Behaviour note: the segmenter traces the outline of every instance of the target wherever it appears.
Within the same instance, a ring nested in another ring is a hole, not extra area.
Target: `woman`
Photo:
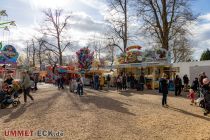
[[[204,78],[203,81],[203,85],[202,89],[204,96],[204,114],[205,116],[209,114],[210,112],[210,82],[208,78]]]
[[[167,75],[165,74],[163,74],[163,76],[160,80],[160,85],[162,86],[158,87],[161,89],[159,90],[161,94],[162,92],[163,97],[162,98],[162,106],[164,107],[168,107],[167,102],[168,88],[168,84]]]
[[[176,77],[174,81],[175,89],[175,96],[181,96],[182,86],[182,81],[180,77],[178,76],[180,75],[176,75]]]

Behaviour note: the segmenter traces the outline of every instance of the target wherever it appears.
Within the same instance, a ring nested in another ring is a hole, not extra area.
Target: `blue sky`
[[[96,35],[100,35],[101,32],[103,32],[103,26],[104,20],[106,16],[106,11],[107,5],[103,2],[106,0],[0,0],[0,9],[7,10],[9,17],[3,20],[16,20],[17,27],[10,29],[10,33],[1,31],[0,34],[1,39],[3,39],[5,43],[9,43],[14,44],[21,50],[25,47],[24,41],[31,38],[36,32],[34,31],[38,26],[41,22],[42,16],[41,10],[47,8],[62,8],[69,12],[73,12],[73,19],[74,23],[72,27],[72,32],[70,33],[72,40],[77,41],[83,46],[90,38],[90,36]],[[191,40],[194,45],[193,47],[195,52],[194,55],[195,59],[199,59],[200,55],[205,48],[210,48],[210,0],[195,0],[192,4],[192,9],[195,14],[199,14],[199,18],[191,27],[192,33]],[[138,42],[143,42],[139,45],[144,45],[143,40],[139,39]],[[147,47],[146,45],[143,47]]]

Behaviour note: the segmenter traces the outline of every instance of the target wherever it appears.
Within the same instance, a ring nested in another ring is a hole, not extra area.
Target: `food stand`
[[[143,52],[141,50],[142,47],[137,45],[136,46],[132,46],[127,48],[126,52],[126,56],[124,56],[125,58],[120,57],[119,62],[121,64],[114,66],[117,68],[118,72],[118,74],[125,73],[129,74],[133,74],[136,79],[139,79],[141,73],[144,73],[146,80],[146,85],[148,89],[157,89],[159,86],[159,80],[163,74],[163,73],[167,74],[169,79],[173,79],[175,76],[175,70],[174,72],[172,66],[167,60],[167,58],[168,54],[166,50],[162,49],[155,50],[151,51],[147,51]],[[124,59],[125,61],[122,60]]]

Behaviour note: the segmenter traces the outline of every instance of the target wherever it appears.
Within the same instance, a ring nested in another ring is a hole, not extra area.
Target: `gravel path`
[[[203,139],[210,140],[210,117],[204,117],[202,111],[199,107],[191,106],[188,99],[181,97],[176,97],[170,96],[168,100],[170,107],[168,108],[162,108],[161,104],[161,96],[153,91],[146,91],[143,93],[138,93],[134,91],[118,92],[114,90],[107,91],[107,90],[99,92],[90,89],[86,89],[87,95],[80,97],[67,91],[58,91],[55,87],[51,86],[42,85],[40,90],[36,93],[32,93],[35,99],[34,103],[21,104],[19,107],[0,110],[0,140],[5,139],[23,139],[23,137],[3,137],[5,130],[31,130],[36,131],[41,129],[45,130],[64,131],[64,137],[54,138],[55,139],[78,140],[101,140],[99,139],[108,140],[199,140]],[[26,139],[48,139],[45,137],[39,137],[36,136],[32,137],[24,137]]]

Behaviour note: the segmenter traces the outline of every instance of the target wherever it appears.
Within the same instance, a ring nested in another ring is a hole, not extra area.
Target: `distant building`
[[[209,60],[207,61],[203,61],[187,62],[183,62],[175,63],[174,62],[173,67],[177,69],[178,72],[177,73],[182,79],[184,75],[187,74],[190,80],[190,82],[191,84],[195,77],[198,77],[200,73],[205,72],[208,77],[210,78],[210,62]]]

